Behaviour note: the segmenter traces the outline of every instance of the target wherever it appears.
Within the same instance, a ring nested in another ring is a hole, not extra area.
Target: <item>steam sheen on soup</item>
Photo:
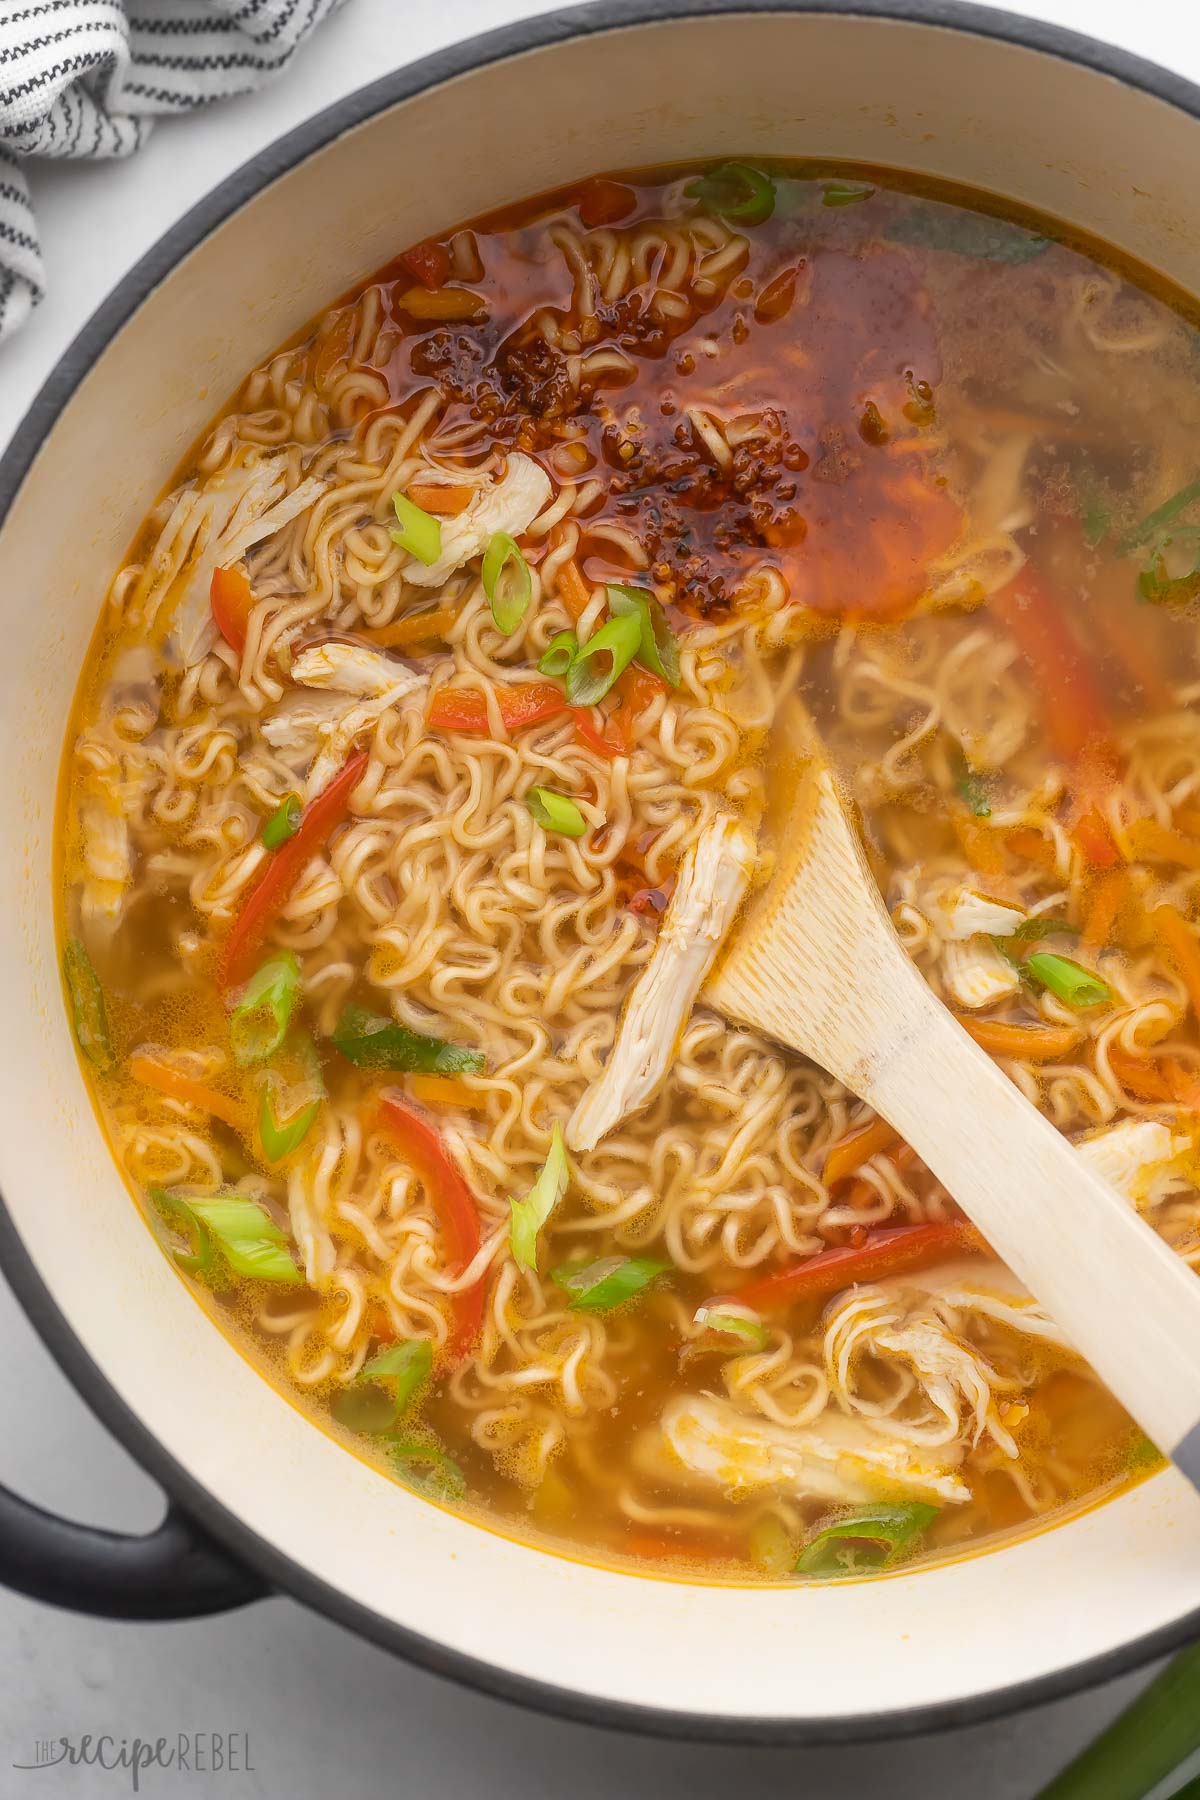
[[[543,1540],[670,1570],[804,1579],[882,1570],[1044,1520],[1131,1480],[1158,1456],[891,1128],[821,1070],[709,1010],[702,983],[787,814],[771,727],[789,695],[809,705],[857,803],[870,856],[904,946],[969,1033],[1186,1260],[1199,1261],[1200,685],[1195,609],[1200,587],[1200,341],[1184,315],[1081,246],[883,172],[727,163],[587,181],[408,250],[250,374],[156,505],[112,587],[67,744],[61,880],[66,987],[90,1085],[127,1183],[201,1302],[333,1430],[397,1481]]]

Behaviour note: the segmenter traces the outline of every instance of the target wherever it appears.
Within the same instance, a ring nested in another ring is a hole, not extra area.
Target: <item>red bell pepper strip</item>
[[[981,1249],[978,1235],[966,1221],[955,1220],[928,1224],[891,1227],[870,1231],[862,1245],[832,1248],[809,1257],[791,1267],[753,1281],[736,1290],[731,1297],[754,1310],[767,1311],[797,1301],[823,1299],[854,1284],[879,1280]]]
[[[624,739],[607,737],[596,727],[588,708],[574,708],[575,728],[580,739],[593,751],[610,760],[629,753],[631,745]]]
[[[1085,654],[1060,604],[1029,564],[1012,583],[993,596],[988,606],[1012,636],[1040,691],[1044,728],[1062,755],[1074,760],[1087,749],[1108,749],[1112,739],[1112,721]]]
[[[253,604],[253,596],[248,578],[240,568],[234,567],[214,569],[210,585],[210,605],[213,619],[221,635],[240,656],[244,650],[247,632],[249,614]]]
[[[397,260],[422,286],[433,291],[445,286],[451,275],[451,261],[449,253],[443,245],[433,242],[423,242],[402,253]]]
[[[379,1100],[378,1123],[380,1130],[389,1137],[416,1174],[437,1217],[449,1259],[461,1274],[478,1252],[481,1240],[480,1219],[475,1198],[450,1158],[437,1131],[421,1114],[407,1106],[397,1095],[386,1091]],[[481,1328],[485,1296],[485,1281],[482,1277],[471,1286],[452,1295],[454,1323],[448,1347],[457,1358],[466,1354]]]
[[[365,771],[369,758],[366,750],[353,754],[329,783],[306,807],[295,834],[273,854],[258,882],[249,893],[224,944],[218,982],[226,990],[248,980],[257,965],[258,956],[269,931],[286,904],[297,881],[311,857],[321,850],[349,813],[351,795]]]
[[[507,730],[519,730],[545,721],[569,710],[562,689],[548,683],[537,682],[494,691],[502,721]],[[488,728],[488,711],[484,695],[476,689],[462,690],[443,689],[434,696],[428,715],[428,724],[435,729],[469,732],[486,732]]]

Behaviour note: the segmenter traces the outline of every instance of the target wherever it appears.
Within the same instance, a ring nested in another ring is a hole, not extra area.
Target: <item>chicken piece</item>
[[[140,579],[130,610],[150,631],[162,610],[174,606],[174,633],[183,662],[189,668],[205,656],[218,635],[211,615],[210,592],[213,571],[236,563],[253,545],[277,532],[306,509],[325,491],[326,482],[310,477],[287,493],[287,460],[277,456],[229,468],[212,477],[203,487],[184,490],[177,498]]]
[[[746,891],[757,854],[754,835],[732,815],[722,812],[709,821],[685,856],[650,959],[630,991],[610,1058],[601,1076],[584,1094],[567,1124],[567,1144],[573,1150],[590,1150],[630,1112],[647,1104],[665,1077],[680,1035]]]
[[[81,896],[81,920],[88,938],[111,939],[122,917],[133,878],[132,855],[127,817],[118,796],[112,789],[96,782],[81,803],[79,810],[84,875]]]
[[[941,960],[941,973],[947,993],[956,1005],[969,1010],[983,1008],[1017,992],[1020,987],[1020,973],[1001,953],[986,935],[976,934],[961,942],[953,941],[944,944]]]
[[[752,1415],[728,1400],[701,1394],[673,1400],[663,1413],[662,1432],[667,1445],[687,1470],[732,1492],[767,1486],[839,1504],[859,1504],[875,1501],[917,1500],[938,1503],[961,1503],[970,1499],[970,1490],[955,1470],[962,1454],[956,1445],[933,1450],[897,1440],[884,1424],[827,1410],[812,1426],[789,1427]]]
[[[934,910],[941,937],[946,941],[966,940],[978,934],[994,937],[1009,937],[1024,923],[1026,915],[1021,909],[997,901],[966,887],[956,886],[940,898]]]
[[[1000,1422],[991,1391],[1001,1378],[981,1354],[955,1333],[946,1317],[924,1293],[914,1296],[911,1290],[873,1286],[853,1288],[839,1303],[827,1322],[824,1341],[825,1366],[833,1394],[847,1411],[872,1417],[887,1416],[889,1429],[898,1439],[932,1446],[969,1441],[973,1444],[987,1431],[1007,1456],[1016,1457],[1018,1448]],[[859,1385],[859,1366],[863,1357],[902,1364],[901,1381],[890,1383],[892,1398],[881,1400],[875,1385],[868,1399]]]
[[[1143,1119],[1127,1119],[1076,1143],[1079,1154],[1126,1199],[1139,1209],[1154,1205],[1181,1182],[1177,1163],[1188,1142],[1185,1137],[1173,1135],[1164,1123]]]
[[[546,505],[552,493],[551,482],[539,464],[521,453],[510,454],[502,480],[481,486],[465,511],[441,523],[441,553],[432,565],[411,556],[403,571],[405,582],[424,587],[440,587],[462,564],[484,553],[495,532],[504,532],[515,538],[524,532]]]
[[[310,647],[295,658],[290,673],[299,686],[321,690],[338,700],[326,713],[317,702],[310,715],[315,733],[315,755],[306,777],[305,798],[310,800],[326,786],[345,760],[356,738],[401,699],[424,685],[425,678],[401,662],[363,646],[330,641]],[[294,742],[298,723],[306,715],[294,705],[285,716],[286,741]],[[272,739],[264,721],[263,732],[274,745],[281,734]],[[359,703],[347,705],[347,697]]]

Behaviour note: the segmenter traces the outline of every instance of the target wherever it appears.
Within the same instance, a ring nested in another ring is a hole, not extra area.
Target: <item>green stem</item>
[[[1142,1800],[1200,1747],[1200,1644],[1179,1653],[1118,1719],[1038,1796],[1036,1800]],[[1193,1784],[1184,1792],[1200,1794],[1200,1784]]]

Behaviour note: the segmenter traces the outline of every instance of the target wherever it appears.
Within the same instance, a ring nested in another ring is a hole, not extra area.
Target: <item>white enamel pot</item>
[[[128,1619],[215,1611],[281,1588],[410,1659],[500,1694],[583,1719],[697,1737],[771,1741],[860,1738],[972,1720],[1100,1680],[1200,1634],[1200,1499],[1171,1471],[1061,1527],[960,1562],[856,1585],[756,1589],[632,1577],[534,1550],[416,1499],[328,1439],[220,1336],[161,1253],[117,1176],[84,1089],[60,995],[52,907],[51,853],[57,767],[75,681],[111,573],[171,468],[245,370],[398,248],[496,205],[606,169],[742,154],[813,155],[896,165],[994,190],[1087,229],[1200,294],[1200,92],[1158,69],[1063,32],[971,7],[922,3],[635,0],[537,18],[382,79],[301,127],[231,178],[169,233],[107,300],[48,381],[0,466],[0,767],[0,845],[9,902],[0,915],[0,1252],[9,1281],[79,1390],[171,1496],[167,1524],[148,1539],[118,1537],[53,1519],[0,1489],[0,1579],[49,1601]]]

